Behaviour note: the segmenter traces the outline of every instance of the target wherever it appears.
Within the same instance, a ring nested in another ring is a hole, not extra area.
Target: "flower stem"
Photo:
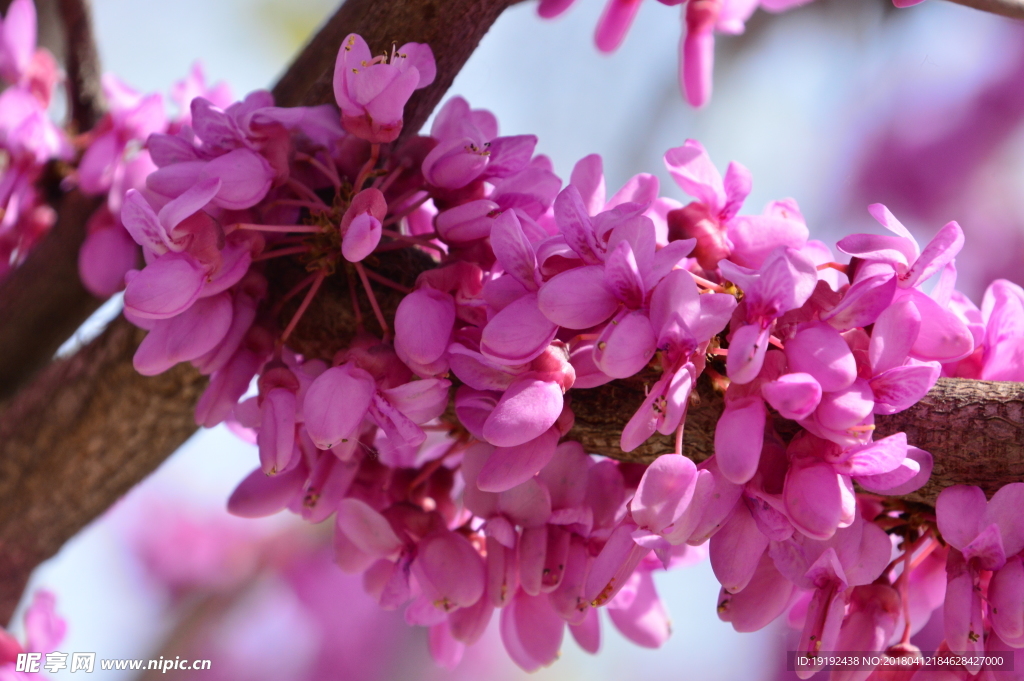
[[[361,280],[375,315],[380,326],[385,339],[390,336],[390,329],[386,321],[370,285],[365,269],[359,261],[354,264],[357,273]]]
[[[306,310],[309,306],[312,300],[326,276],[325,272],[322,270],[317,272],[310,288],[295,314],[282,335],[281,340],[281,344],[285,343]]]

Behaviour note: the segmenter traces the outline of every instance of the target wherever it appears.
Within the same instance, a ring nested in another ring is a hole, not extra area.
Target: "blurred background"
[[[496,113],[504,134],[536,134],[563,179],[581,156],[602,154],[610,191],[639,171],[659,174],[664,195],[686,199],[664,171],[661,154],[691,137],[702,141],[721,170],[733,159],[751,168],[755,184],[744,211],[755,214],[771,199],[796,198],[814,236],[831,244],[847,232],[878,230],[864,208],[883,201],[924,242],[948,220],[958,220],[968,237],[958,262],[959,288],[978,303],[989,280],[1002,276],[1024,284],[1024,26],[938,0],[898,12],[884,0],[820,0],[784,15],[756,14],[744,35],[718,38],[713,101],[698,112],[685,105],[678,91],[676,58],[680,28],[679,9],[646,2],[622,48],[611,56],[600,55],[590,41],[604,0],[582,0],[555,22],[538,19],[534,1],[508,9],[489,33],[450,91]],[[330,528],[305,526],[285,515],[257,522],[232,518],[223,510],[228,493],[258,463],[255,450],[222,427],[198,434],[146,481],[37,571],[29,590],[50,588],[69,627],[61,652],[96,652],[99,658],[209,657],[213,669],[195,677],[241,681],[471,679],[525,679],[501,651],[496,627],[473,648],[454,673],[436,668],[428,656],[425,630],[406,626],[400,613],[382,613],[362,591],[360,579],[344,575],[330,563]],[[336,0],[179,0],[173,3],[132,0],[93,0],[103,66],[138,90],[164,92],[200,58],[210,81],[227,80],[236,97],[269,85],[336,4]],[[737,634],[715,616],[718,584],[706,563],[658,576],[658,588],[672,615],[673,637],[661,650],[644,650],[624,640],[605,622],[601,653],[590,657],[566,637],[560,662],[530,678],[599,681],[606,679],[774,679],[780,671],[787,632],[784,621],[756,634]],[[130,678],[130,672],[96,670],[92,679]]]

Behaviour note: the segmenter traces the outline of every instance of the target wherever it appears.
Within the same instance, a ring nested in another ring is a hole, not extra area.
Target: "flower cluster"
[[[106,298],[123,288],[126,273],[136,267],[140,257],[138,246],[123,224],[122,212],[128,192],[144,190],[146,178],[158,168],[146,143],[152,134],[182,131],[192,126],[191,102],[199,96],[218,106],[225,107],[233,101],[225,84],[207,88],[201,66],[197,63],[187,77],[175,85],[172,96],[180,111],[176,120],[168,120],[162,96],[157,93],[142,96],[111,74],[105,74],[102,80],[103,90],[109,109],[97,126],[83,137],[84,151],[78,164],[76,177],[78,188],[86,194],[106,197],[106,201],[90,218],[87,224],[87,236],[79,254],[80,277],[87,289],[97,297]]]
[[[111,111],[88,139],[75,176],[82,191],[106,195],[82,252],[82,278],[98,293],[124,288],[124,315],[147,333],[133,360],[138,372],[154,376],[186,361],[211,378],[195,412],[202,426],[226,423],[258,446],[259,466],[236,488],[227,505],[237,516],[260,517],[288,509],[311,522],[333,521],[335,560],[344,571],[362,573],[365,589],[385,609],[403,608],[408,624],[429,627],[432,654],[452,667],[500,609],[501,637],[512,660],[529,671],[554,662],[567,629],[588,652],[600,647],[600,607],[623,634],[640,646],[658,647],[670,630],[651,575],[708,556],[722,587],[718,615],[740,631],[756,631],[782,615],[801,630],[801,652],[910,650],[910,637],[945,601],[947,646],[956,652],[1024,645],[1021,614],[1021,490],[1012,484],[986,503],[981,491],[954,487],[940,498],[937,512],[896,498],[924,486],[933,458],[901,433],[875,438],[875,416],[903,411],[921,399],[942,375],[1020,381],[1024,354],[1024,291],[1004,280],[991,285],[980,310],[956,290],[955,258],[965,239],[952,221],[923,247],[883,205],[868,208],[888,234],[851,234],[836,244],[847,264],[811,235],[794,199],[774,200],[759,214],[740,214],[753,180],[745,167],[732,162],[723,176],[697,141],[667,151],[664,165],[690,203],[662,197],[656,176],[638,174],[609,198],[599,156],[582,158],[564,186],[532,135],[500,136],[495,116],[454,97],[439,111],[428,137],[403,130],[403,110],[413,92],[432,83],[436,70],[429,46],[411,43],[374,57],[364,39],[350,34],[339,52],[333,84],[338,107],[280,108],[265,91],[230,104],[222,88],[207,89],[199,71],[176,88],[181,118],[168,124],[159,95],[143,97],[107,78]],[[594,457],[573,439],[572,393],[639,376],[647,385],[645,400],[632,405],[618,444],[625,453],[653,445],[651,438],[674,435],[674,450],[644,465]],[[355,334],[319,356],[290,343],[326,283],[347,278]],[[712,456],[698,465],[683,455],[684,418],[699,380],[725,393]],[[691,0],[685,11],[697,16],[685,42],[704,74],[712,25],[738,26],[753,7]],[[397,282],[381,271],[391,252],[406,249],[425,265],[415,281]],[[598,34],[615,44],[637,3],[612,1]],[[281,262],[307,273],[286,291],[270,285]],[[703,102],[707,81],[696,76],[691,85]],[[544,2],[543,13],[564,9],[569,3]]]
[[[49,119],[47,112],[60,77],[55,59],[46,49],[36,47],[36,13],[32,0],[13,0],[0,25],[0,77],[6,87],[0,95],[0,277],[23,260],[36,242],[49,231],[56,219],[56,214],[42,199],[39,183],[50,161],[72,159],[73,151],[67,135]]]

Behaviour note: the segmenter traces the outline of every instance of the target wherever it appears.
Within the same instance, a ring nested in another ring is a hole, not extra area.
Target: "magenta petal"
[[[381,222],[375,217],[368,213],[362,213],[354,218],[349,225],[342,240],[342,254],[348,262],[360,262],[372,253],[379,243],[382,232]]]
[[[1021,522],[1020,513],[1024,506],[1024,482],[1015,482],[1003,486],[994,494],[988,505],[984,522],[995,523],[999,526],[1007,555],[1015,555],[1024,549],[1024,523]]]
[[[944,226],[924,249],[901,281],[901,285],[905,287],[915,286],[918,282],[924,282],[950,262],[962,248],[964,243],[964,234],[956,221],[951,221]]]
[[[938,528],[944,540],[951,545],[962,550],[974,540],[980,531],[983,518],[987,508],[987,502],[984,492],[977,486],[955,485],[942,490],[935,503]]]
[[[138,372],[149,377],[167,370],[179,362],[196,359],[213,350],[225,337],[230,327],[233,312],[230,293],[223,293],[213,297],[201,299],[184,312],[172,318],[157,320],[152,329],[139,346],[133,359],[133,364]]]
[[[358,428],[366,414],[375,391],[375,385],[371,376],[361,369],[345,365],[329,369],[316,378],[307,390],[303,404],[306,428],[313,442],[321,449],[328,449],[356,435]]]
[[[126,230],[115,225],[92,232],[85,239],[79,252],[78,260],[79,274],[83,284],[90,293],[99,298],[110,297],[124,286],[125,274],[136,266],[139,256],[138,246]]]
[[[520,590],[503,610],[500,619],[500,626],[502,641],[511,659],[522,669],[531,672],[554,662],[558,657],[564,632],[564,622],[551,607],[547,595],[531,596]]]
[[[974,656],[984,654],[984,627],[981,594],[981,590],[976,585],[976,576],[968,566],[959,551],[951,550],[947,560],[947,573],[948,579],[943,611],[943,622],[946,641],[950,649],[959,653]],[[969,665],[968,670],[975,674],[981,665],[973,665],[973,670]]]
[[[234,150],[207,163],[200,174],[199,179],[216,178],[220,180],[221,186],[213,202],[217,206],[233,210],[240,210],[256,205],[268,192],[276,173],[268,162],[259,153],[243,148]]]
[[[537,260],[532,246],[528,240],[514,211],[508,209],[495,219],[490,236],[492,250],[504,269],[528,290],[537,290],[537,284],[535,280],[535,272],[537,268]]]
[[[1002,640],[1017,648],[1024,647],[1024,566],[1021,556],[1009,559],[1004,566],[993,574],[989,587],[988,596],[990,607],[990,617],[993,629]]]
[[[485,356],[501,364],[523,364],[539,356],[554,338],[558,327],[542,314],[538,306],[537,294],[531,294],[518,299],[506,307],[493,317],[484,328],[481,336],[480,349]]]
[[[885,309],[877,319],[873,328],[869,348],[869,360],[874,374],[880,374],[896,367],[903,365],[920,332],[921,324],[921,317],[916,306],[909,300],[902,300]]]
[[[920,364],[896,367],[872,378],[870,385],[876,404],[874,411],[878,414],[891,414],[904,410],[920,401],[936,383],[941,373],[941,366],[937,361]]]
[[[565,509],[579,507],[584,503],[587,483],[587,472],[591,464],[590,457],[585,453],[581,444],[577,442],[567,441],[558,445],[553,459],[540,472],[539,479],[548,489],[551,496],[552,508]]]
[[[753,574],[743,590],[735,594],[730,594],[723,589],[718,600],[718,611],[720,619],[731,623],[736,632],[751,632],[760,630],[776,619],[789,605],[795,586],[776,569],[770,555],[766,551],[761,557]]]
[[[522,378],[513,382],[503,395],[485,422],[483,428],[484,437],[490,443],[500,447],[512,447],[523,444],[542,435],[555,423],[563,408],[562,388],[556,383],[530,378]]]
[[[801,532],[814,539],[827,539],[833,535],[840,521],[842,510],[842,503],[839,477],[828,463],[821,462],[809,464],[793,463],[786,475],[783,496],[790,519]]]
[[[856,282],[847,290],[839,304],[826,314],[821,316],[821,321],[826,321],[840,332],[859,327],[865,327],[875,322],[891,303],[897,287],[897,277],[888,273],[864,278]]]
[[[697,489],[695,491],[695,499],[705,495],[706,501],[699,506],[691,505],[689,512],[698,512],[699,519],[694,522],[686,513],[678,524],[693,524],[693,530],[685,540],[689,545],[699,545],[712,536],[728,518],[742,494],[743,487],[728,481],[719,469],[717,456],[713,456],[700,465]],[[701,478],[709,482],[701,485]],[[710,475],[710,479],[706,476],[705,472]],[[703,485],[707,491],[701,490]]]
[[[973,336],[965,323],[953,312],[938,304],[935,300],[915,289],[905,291],[904,295],[912,300],[920,314],[921,328],[911,352],[915,358],[925,361],[951,362],[969,355],[974,349]]]
[[[578,161],[574,167],[570,177],[570,184],[576,187],[579,192],[586,211],[590,215],[594,215],[605,209],[606,187],[601,156],[597,154],[591,154]],[[542,5],[548,0],[542,0]],[[567,0],[571,2],[576,0]]]
[[[739,384],[746,384],[753,380],[760,372],[763,365],[764,357],[767,350],[770,333],[770,328],[763,329],[757,324],[751,324],[741,327],[733,333],[727,358],[727,372],[730,379]]]
[[[600,645],[600,623],[597,610],[593,608],[588,608],[582,620],[579,624],[569,624],[570,632],[578,645],[585,651],[591,654],[595,654],[599,651]]]
[[[763,383],[761,387],[762,397],[785,418],[795,420],[801,420],[808,417],[817,407],[821,399],[822,389],[814,377],[806,373],[792,373],[781,376],[778,380]]]
[[[536,438],[520,445],[509,447],[497,447],[485,463],[477,478],[477,486],[484,492],[502,492],[509,490],[530,479],[550,461],[555,452],[559,433],[554,429],[549,429]]]
[[[599,337],[594,352],[594,360],[598,369],[614,378],[626,378],[635,374],[644,368],[654,355],[657,339],[645,312],[624,310],[609,322]]]
[[[295,451],[295,430],[296,400],[295,393],[285,388],[276,388],[269,391],[263,398],[261,409],[261,424],[257,436],[260,458],[263,470],[270,476],[287,468]]]
[[[739,502],[730,518],[710,540],[709,557],[716,577],[727,593],[736,593],[744,590],[752,577],[765,550],[768,546],[768,538],[762,534],[747,507],[746,503]]]
[[[874,396],[867,381],[858,378],[847,388],[834,392],[829,392],[824,394],[814,416],[816,422],[825,428],[841,432],[862,422],[871,415],[874,407]]]
[[[488,598],[480,598],[474,606],[457,609],[449,615],[448,621],[453,639],[466,645],[472,645],[481,638],[492,618],[495,607]]]
[[[524,528],[518,546],[518,560],[520,585],[527,594],[535,596],[541,593],[542,582],[548,539],[548,525],[543,524]]]
[[[659,533],[674,522],[685,512],[693,497],[697,476],[696,467],[689,458],[672,454],[667,454],[658,457],[645,471],[630,506],[633,518],[639,527],[655,533]]]
[[[785,351],[791,372],[808,373],[815,378],[825,393],[844,389],[853,382],[857,374],[856,362],[850,348],[836,329],[822,322],[815,322],[804,327],[792,338],[786,342]]]
[[[630,452],[648,439],[657,430],[658,426],[664,419],[664,409],[662,404],[670,377],[665,375],[653,385],[644,401],[623,429],[620,439],[620,448],[625,452]]]
[[[518,584],[516,554],[514,549],[501,544],[493,537],[487,537],[486,543],[487,547],[486,566],[487,576],[486,599],[495,607],[505,607],[518,589]]]
[[[595,43],[599,50],[607,53],[615,50],[621,45],[641,3],[634,0],[609,0],[598,22],[595,34]]]
[[[342,500],[338,506],[336,519],[337,529],[347,535],[350,541],[363,552],[377,558],[393,557],[402,548],[402,544],[386,518],[363,501],[351,497]]]
[[[711,161],[704,147],[696,140],[687,140],[683,146],[668,150],[664,157],[665,164],[676,183],[686,192],[708,206],[712,213],[717,213],[725,206],[727,199],[721,176]]]
[[[449,390],[451,383],[444,379],[431,378],[406,383],[393,388],[382,391],[388,402],[400,411],[416,424],[423,424],[441,415],[447,406]]]
[[[124,299],[126,310],[138,317],[152,319],[165,319],[182,313],[195,302],[201,293],[206,276],[204,268],[188,253],[167,253],[154,261],[133,277],[131,272],[126,278],[127,284]]]
[[[629,241],[622,240],[608,254],[605,264],[605,279],[608,286],[615,296],[629,308],[634,310],[640,307],[643,303],[645,288]]]
[[[444,621],[430,626],[428,637],[428,644],[431,656],[436,664],[441,668],[450,672],[456,668],[460,662],[466,647],[464,643],[455,639],[450,629],[450,622]]]
[[[438,609],[449,611],[455,608],[472,606],[484,595],[485,573],[483,561],[473,545],[462,535],[445,530],[440,530],[429,535],[420,541],[413,567],[424,593]]]
[[[933,467],[933,459],[929,453],[915,447],[908,447],[906,457],[898,468],[883,474],[857,477],[857,482],[868,491],[889,495],[901,495],[908,494],[921,488],[929,480]]]
[[[440,358],[448,346],[456,314],[454,301],[450,295],[425,286],[414,291],[401,300],[395,315],[395,344],[397,350],[419,364],[429,364]]]
[[[122,204],[121,220],[125,228],[134,240],[138,244],[157,254],[161,254],[168,250],[170,241],[167,231],[158,219],[156,213],[142,194],[134,189],[130,189],[127,193]]]
[[[551,503],[550,496],[546,488],[535,479],[531,478],[521,484],[501,493],[498,500],[498,510],[516,524],[525,527],[535,526],[547,522],[551,515]]]
[[[707,103],[711,95],[715,40],[713,30],[688,32],[681,42],[681,84],[687,99],[691,106],[700,107]]]
[[[557,275],[543,285],[538,293],[538,305],[545,316],[557,325],[571,329],[586,329],[606,321],[615,311],[619,303],[606,283],[604,268],[597,266],[588,266],[568,270]]]
[[[158,216],[161,224],[167,233],[171,233],[176,226],[205,207],[216,195],[222,186],[218,178],[208,178],[199,181],[182,194],[165,205],[159,212]]]
[[[668,614],[657,594],[651,572],[647,570],[636,570],[624,588],[615,599],[608,603],[608,612],[613,623],[626,638],[638,645],[649,648],[658,648],[666,642],[671,632],[671,628]],[[617,607],[620,600],[629,602],[622,607]],[[623,598],[628,590],[633,591],[628,599]]]
[[[595,606],[603,605],[613,598],[625,584],[627,580],[641,560],[649,553],[650,549],[640,547],[633,540],[632,533],[636,528],[631,524],[622,524],[613,531],[592,566],[586,582],[585,599]]]
[[[274,476],[268,476],[260,469],[253,470],[233,491],[227,503],[227,511],[233,515],[246,518],[257,518],[272,515],[286,508],[301,492],[308,473],[307,469],[300,465],[284,473]]]
[[[863,445],[855,446],[843,454],[842,460],[833,464],[835,470],[840,473],[852,476],[862,476],[878,475],[892,471],[899,467],[907,455],[907,439],[905,433],[900,432],[891,436]]]
[[[554,205],[554,212],[556,221],[566,242],[575,253],[588,265],[598,265],[604,260],[600,255],[592,223],[584,205],[578,189],[574,185],[570,185],[557,195]]]
[[[715,452],[718,465],[725,478],[736,484],[743,484],[752,478],[757,469],[763,443],[766,414],[763,400],[759,397],[747,397],[727,403],[726,408],[717,424],[715,434]]]

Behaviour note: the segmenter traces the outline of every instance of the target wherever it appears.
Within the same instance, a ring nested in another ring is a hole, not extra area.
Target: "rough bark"
[[[941,379],[922,401],[900,414],[876,417],[876,439],[903,431],[911,444],[932,453],[936,463],[930,481],[920,490],[903,498],[931,504],[942,489],[955,484],[978,485],[989,496],[1006,483],[1024,480],[1024,383],[978,381],[963,379]],[[661,454],[674,451],[674,436],[656,435],[628,455],[619,449],[618,436],[627,420],[644,399],[646,389],[658,376],[641,375],[594,389],[573,391],[572,406],[576,415],[575,427],[568,436],[579,440],[587,451],[623,460],[648,463]],[[715,425],[724,407],[722,395],[706,380],[700,380],[689,408],[684,431],[684,453],[696,461],[703,461],[713,453]]]
[[[83,131],[90,130],[100,119],[106,108],[101,86],[101,67],[91,27],[91,10],[88,0],[58,0],[65,37],[66,52],[64,58],[69,96],[71,119],[76,130]]]
[[[100,198],[87,197],[75,190],[55,200],[58,220],[49,234],[37,245],[20,266],[9,273],[0,283],[0,400],[8,397],[50,361],[56,351],[102,302],[90,294],[81,283],[78,272],[78,252],[85,237],[85,222],[101,202]]]
[[[54,362],[0,411],[0,620],[7,621],[33,568],[54,554],[69,539],[158,466],[196,430],[192,410],[206,382],[190,365],[180,365],[158,377],[143,377],[133,370],[131,359],[144,333],[120,317],[97,339],[71,358]]]

